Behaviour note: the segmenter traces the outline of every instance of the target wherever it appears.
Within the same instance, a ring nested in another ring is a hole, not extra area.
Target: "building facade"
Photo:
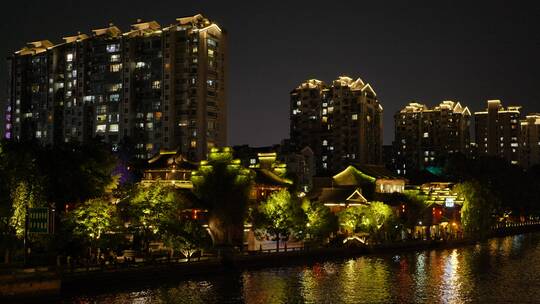
[[[520,154],[521,159],[520,163],[523,168],[528,168],[534,165],[540,164],[540,114],[534,113],[526,116],[526,119],[522,120],[520,124],[521,132],[521,156]]]
[[[375,92],[369,84],[365,83],[359,78],[355,80],[342,76],[328,85],[319,80],[313,79],[304,82],[290,93],[290,136],[291,144],[299,151],[306,147],[310,147],[315,157],[317,175],[331,175],[340,171],[351,164],[380,164],[382,160],[383,109],[378,100]]]
[[[410,103],[394,115],[395,125],[395,132],[393,168],[399,174],[404,175],[408,172],[422,170],[429,167],[441,165],[442,161],[451,153],[460,153],[467,154],[470,148],[470,118],[471,114],[468,107],[463,107],[459,102],[445,101],[430,109],[425,104]]]
[[[63,38],[64,43],[54,44],[47,40],[32,42],[8,58],[8,99],[6,107],[4,136],[9,139],[36,140],[45,145],[75,141],[84,142],[96,136],[116,147],[127,140],[137,147],[137,157],[148,158],[162,150],[177,150],[192,160],[199,160],[206,157],[207,150],[215,146],[225,146],[227,141],[227,113],[226,90],[227,52],[226,33],[215,23],[200,14],[190,17],[178,18],[175,23],[164,27],[154,21],[134,23],[129,31],[123,32],[116,26],[93,30],[91,34],[79,34]]]
[[[475,136],[477,155],[487,155],[496,156],[504,159],[513,164],[519,164],[520,158],[520,138],[521,134],[520,123],[520,107],[516,106],[503,107],[500,100],[488,100],[487,105],[487,110],[474,113],[475,121]]]

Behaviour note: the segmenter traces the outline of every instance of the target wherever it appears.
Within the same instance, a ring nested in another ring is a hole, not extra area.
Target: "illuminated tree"
[[[490,229],[494,222],[492,215],[495,211],[498,205],[498,201],[487,188],[483,187],[479,182],[474,181],[472,182],[467,182],[456,185],[454,190],[461,195],[464,199],[463,205],[461,209],[461,221],[465,234],[472,237],[477,237],[484,238],[488,236]]]
[[[204,209],[208,210],[208,223],[211,237],[214,245],[219,247],[226,246],[243,246],[243,230],[244,220],[246,216],[249,197],[249,192],[253,177],[253,173],[240,165],[240,160],[233,160],[232,149],[228,148],[219,149],[213,148],[208,155],[208,160],[201,162],[198,170],[192,173],[192,181],[194,185],[194,191],[200,200]]]
[[[386,239],[386,236],[393,226],[392,225],[394,219],[394,215],[391,207],[381,202],[371,202],[369,206],[368,211],[366,214],[369,219],[369,229],[373,236],[378,239],[382,238]],[[380,234],[386,232],[384,236]]]
[[[10,224],[13,228],[18,238],[22,238],[24,234],[25,225],[27,209],[37,206],[39,203],[39,191],[35,188],[28,184],[27,182],[22,181],[17,184],[16,188],[12,192],[11,196],[12,202],[12,215],[10,219]]]
[[[366,206],[352,206],[345,209],[338,213],[339,225],[344,230],[349,234],[353,234],[359,232],[367,232],[366,229],[369,224],[368,216],[367,218],[366,214],[368,210]]]
[[[96,199],[91,199],[80,205],[68,214],[68,218],[73,224],[73,234],[81,237],[90,243],[90,248],[95,247],[100,239],[105,233],[110,232],[114,219],[116,210],[116,206],[106,199],[100,198],[94,198]]]
[[[179,195],[177,191],[173,187],[160,182],[157,182],[147,186],[141,185],[137,187],[131,197],[127,198],[127,204],[122,204],[123,209],[128,215],[131,227],[140,236],[142,240],[143,249],[147,252],[149,243],[152,239],[163,235],[169,222],[178,218],[182,210],[186,208],[186,203]]]
[[[174,256],[174,250],[178,250],[189,260],[193,254],[200,250],[207,248],[212,244],[211,240],[207,230],[201,226],[200,222],[190,219],[181,219],[183,220],[173,221],[168,224],[163,235],[163,240],[168,247],[172,249],[171,256]]]
[[[391,207],[381,202],[372,202],[367,206],[357,206],[349,207],[342,211],[338,214],[340,226],[347,232],[350,234],[361,232],[368,233],[374,238],[380,238],[380,235],[384,228],[391,228],[391,224],[394,218]]]
[[[309,239],[316,241],[321,241],[331,235],[332,233],[337,232],[339,226],[337,216],[332,213],[329,208],[321,204],[310,202],[305,199],[303,206],[307,217],[306,232],[309,236]]]
[[[302,237],[306,230],[307,218],[302,206],[302,202],[297,198],[293,197],[289,191],[285,190],[281,190],[271,194],[267,201],[261,203],[254,218],[254,226],[257,228],[261,228],[271,235],[275,236],[277,244],[276,245],[279,250],[279,239],[286,240],[292,235],[299,237]]]

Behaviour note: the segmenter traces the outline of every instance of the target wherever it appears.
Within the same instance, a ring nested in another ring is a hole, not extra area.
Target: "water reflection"
[[[485,243],[455,249],[405,253],[397,255],[371,256],[308,265],[228,273],[209,277],[204,280],[181,281],[171,286],[163,286],[128,292],[115,292],[107,294],[81,296],[65,299],[63,303],[537,303],[540,299],[540,234],[525,235],[491,240]]]

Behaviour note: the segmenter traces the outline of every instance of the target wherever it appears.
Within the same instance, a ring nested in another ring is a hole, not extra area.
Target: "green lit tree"
[[[492,215],[496,210],[499,204],[498,200],[495,198],[489,190],[477,181],[473,181],[471,182],[466,182],[456,185],[454,190],[464,198],[464,201],[461,210],[461,221],[464,233],[469,237],[480,238],[486,238],[489,234],[490,228],[495,223]]]
[[[366,215],[369,220],[368,225],[370,232],[375,239],[386,239],[388,234],[391,230],[395,218],[391,207],[381,202],[371,202],[366,213]]]
[[[24,181],[20,181],[14,189],[11,196],[12,202],[12,214],[10,220],[10,224],[13,228],[17,237],[22,239],[24,235],[25,224],[27,212],[28,208],[31,208],[40,205],[40,198],[39,189],[36,187],[31,185]]]
[[[352,206],[345,209],[338,213],[339,225],[347,234],[352,234],[360,232],[368,232],[367,229],[369,225],[369,220],[367,215],[368,209],[366,206]]]
[[[307,217],[306,231],[309,236],[309,239],[318,242],[322,241],[333,233],[337,231],[339,227],[338,220],[337,216],[332,213],[329,208],[319,203],[315,203],[305,200],[303,207]]]
[[[166,230],[167,226],[170,222],[179,218],[182,210],[186,208],[187,204],[178,193],[174,187],[161,182],[157,182],[150,185],[140,185],[135,189],[133,194],[122,204],[123,214],[127,215],[127,219],[130,224],[130,228],[141,238],[143,251],[148,254],[149,244],[153,239],[162,237]]]
[[[349,234],[360,233],[360,232],[367,233],[374,239],[382,239],[385,231],[386,232],[390,229],[394,219],[394,215],[391,208],[387,205],[381,202],[373,202],[366,206],[355,206],[347,208],[338,214],[340,226]]]
[[[98,247],[98,255],[99,253],[99,248],[98,243],[104,234],[110,231],[115,219],[116,206],[108,200],[103,198],[94,198],[96,199],[91,199],[80,205],[68,214],[68,219],[73,225],[73,234],[80,237],[88,242],[90,246],[90,253],[94,248]]]
[[[228,148],[219,149],[213,148],[208,156],[208,160],[201,162],[198,170],[192,173],[192,181],[194,185],[194,192],[200,200],[203,208],[208,210],[208,222],[210,234],[214,245],[218,247],[243,246],[243,227],[247,212],[247,207],[249,199],[249,193],[254,174],[249,170],[241,166],[240,161],[233,159],[232,149]]]
[[[174,256],[174,250],[181,252],[188,260],[198,251],[201,251],[201,256],[203,250],[210,247],[212,242],[207,230],[198,222],[196,220],[188,219],[182,219],[180,220],[172,221],[168,223],[163,236],[164,243],[171,249],[171,257]]]
[[[292,234],[301,239],[304,235],[306,230],[307,218],[305,212],[302,207],[302,201],[295,197],[288,191],[284,189],[276,192],[272,193],[268,199],[260,204],[254,216],[254,227],[257,229],[263,229],[268,233],[276,238],[276,246],[279,251],[279,240],[287,240]]]

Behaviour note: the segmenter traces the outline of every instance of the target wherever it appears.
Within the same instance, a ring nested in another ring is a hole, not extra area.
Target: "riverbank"
[[[0,298],[14,299],[21,298],[28,299],[45,296],[53,297],[65,293],[76,293],[82,290],[86,291],[93,290],[98,291],[113,288],[127,288],[167,281],[176,281],[180,279],[222,274],[227,272],[270,267],[277,267],[301,263],[311,263],[335,259],[350,258],[365,255],[371,255],[388,254],[444,248],[452,248],[474,244],[479,241],[462,239],[450,241],[423,240],[400,242],[348,248],[321,248],[267,253],[257,252],[250,252],[238,255],[225,255],[219,258],[214,258],[201,261],[137,265],[123,268],[105,269],[95,268],[87,271],[65,272],[42,271],[26,272],[17,271],[12,274],[0,276]],[[502,229],[495,229],[492,233],[492,237],[500,237],[524,233],[540,231],[540,225],[506,227]]]

